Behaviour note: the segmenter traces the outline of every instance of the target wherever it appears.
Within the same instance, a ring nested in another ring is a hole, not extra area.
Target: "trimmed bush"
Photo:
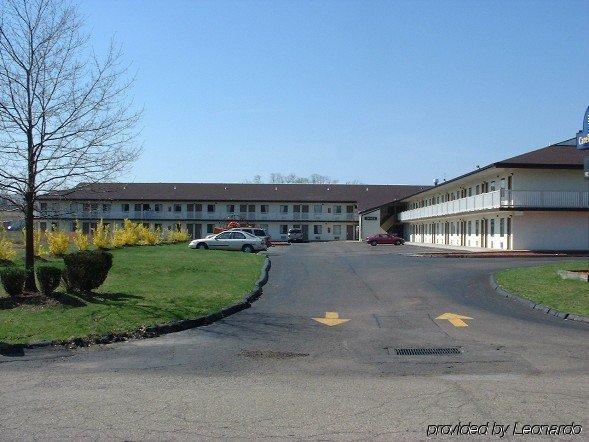
[[[97,288],[104,283],[109,271],[112,266],[113,258],[112,254],[108,252],[98,250],[96,251],[82,251],[69,254],[64,256],[65,268],[62,275],[65,285],[68,290],[77,292],[88,293]]]
[[[15,267],[7,267],[0,270],[0,278],[3,287],[6,293],[13,297],[16,297],[22,295],[24,285],[26,277],[26,271],[23,269]]]
[[[56,267],[48,266],[38,266],[36,270],[37,277],[42,293],[46,296],[50,296],[55,290],[59,285],[62,273],[62,270]]]

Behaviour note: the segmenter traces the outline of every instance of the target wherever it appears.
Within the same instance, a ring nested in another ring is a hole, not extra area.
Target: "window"
[[[151,205],[149,204],[143,204],[143,211],[151,211]]]
[[[302,205],[301,208],[302,213],[308,213],[309,211],[309,205]]]
[[[231,204],[230,204],[226,206],[226,209],[228,213],[234,213],[235,211],[235,205]]]
[[[314,213],[322,213],[322,205],[314,205]]]
[[[181,212],[182,210],[182,205],[180,204],[174,204],[174,212]]]
[[[260,207],[261,214],[262,213],[268,213],[269,211],[269,205],[265,204],[262,204]]]
[[[202,212],[202,204],[197,203],[196,205],[195,203],[195,212]]]
[[[110,212],[111,210],[111,204],[103,204],[102,207],[102,211],[105,212]]]
[[[45,202],[41,202],[40,205],[40,210],[42,211],[46,211],[47,209],[47,203]]]
[[[295,213],[299,213],[300,211],[300,205],[296,204],[294,205],[293,206],[293,212]]]
[[[240,232],[231,232],[231,239],[246,239],[246,238],[244,234]]]
[[[207,212],[210,213],[214,213],[215,211],[215,205],[213,204],[208,204],[207,207]]]
[[[472,221],[468,221],[468,225],[467,230],[469,235],[472,234]]]
[[[187,204],[187,212],[194,212],[194,204]]]
[[[154,210],[157,212],[161,212],[162,206],[162,204],[155,204],[154,206]]]
[[[491,192],[496,190],[495,183],[495,181],[491,181],[490,184],[490,190]]]
[[[501,218],[499,222],[499,226],[500,234],[501,237],[504,237],[505,233],[505,219],[503,218]]]
[[[123,212],[129,212],[130,209],[130,205],[128,204],[122,204],[121,207]]]
[[[476,220],[475,223],[475,234],[478,235],[479,235],[479,220]]]
[[[334,208],[334,213],[339,214],[343,213],[342,212],[342,206],[340,205],[336,205]]]
[[[287,234],[288,232],[288,225],[280,225],[280,234]]]
[[[493,235],[495,234],[495,219],[491,219],[490,222],[490,234]]]
[[[476,195],[479,195],[480,193],[480,185],[477,184],[476,186],[476,190],[475,191]]]
[[[231,237],[234,232],[224,232],[219,234],[215,237],[218,239],[231,239]]]
[[[314,234],[317,235],[321,235],[322,233],[322,225],[314,225]]]
[[[134,204],[134,211],[136,212],[140,212],[141,210],[141,204]]]
[[[247,212],[247,205],[245,204],[241,204],[240,207],[240,212],[243,213]]]
[[[506,184],[506,180],[505,178],[501,178],[500,183],[500,189],[506,189],[507,185]]]
[[[256,206],[254,205],[256,204],[252,204],[248,205],[248,212],[251,213],[255,213]]]
[[[214,229],[214,224],[207,224],[207,232],[208,234],[213,233]]]
[[[287,205],[281,205],[280,208],[280,213],[288,213],[289,211],[289,206]]]
[[[351,214],[354,212],[354,206],[352,205],[347,205],[346,208],[346,213]]]
[[[341,234],[341,225],[334,225],[333,228],[333,235],[336,236],[340,236]]]
[[[91,211],[98,211],[98,203],[91,203],[90,206]]]
[[[76,203],[70,203],[69,208],[70,213],[76,213],[78,210],[78,204]]]
[[[469,197],[472,196],[472,187],[469,187],[468,190],[468,195]]]

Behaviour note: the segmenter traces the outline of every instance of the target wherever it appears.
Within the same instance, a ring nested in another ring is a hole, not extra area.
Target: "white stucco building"
[[[410,196],[381,206],[360,211],[360,226],[368,226],[362,230],[363,238],[369,234],[384,231],[393,231],[404,236],[409,242],[505,250],[589,250],[589,182],[583,175],[583,161],[589,152],[576,149],[573,139],[488,165]]]

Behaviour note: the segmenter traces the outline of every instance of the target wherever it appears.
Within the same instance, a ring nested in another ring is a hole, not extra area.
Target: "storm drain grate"
[[[419,356],[442,355],[461,354],[461,350],[456,347],[451,347],[447,348],[395,348],[394,350],[396,355],[407,356]]]

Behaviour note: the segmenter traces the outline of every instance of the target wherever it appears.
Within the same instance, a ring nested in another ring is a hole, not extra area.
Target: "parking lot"
[[[499,269],[522,265],[535,265],[547,259],[450,259],[413,256],[424,250],[413,246],[370,246],[354,242],[299,244],[272,248],[268,253],[272,261],[271,277],[262,297],[251,308],[212,325],[152,339],[74,350],[36,350],[19,357],[2,357],[0,363],[4,437],[57,438],[101,437],[111,439],[170,438],[181,439],[234,437],[357,439],[406,439],[425,438],[427,425],[463,422],[554,423],[587,422],[589,327],[585,324],[561,320],[496,296],[489,286],[489,275]],[[424,356],[411,350],[430,349]]]

